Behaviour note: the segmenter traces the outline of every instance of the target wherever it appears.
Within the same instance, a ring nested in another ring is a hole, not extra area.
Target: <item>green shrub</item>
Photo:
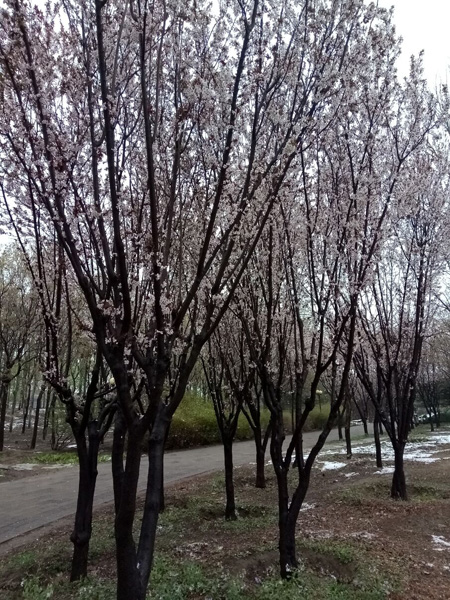
[[[180,406],[177,410],[173,418],[166,447],[169,449],[178,448],[182,448],[220,443],[221,439],[212,402],[208,397],[203,397],[192,392],[187,392]],[[239,440],[245,440],[252,439],[253,433],[244,415],[240,414],[236,439]],[[269,412],[265,410],[262,416],[262,426],[266,427],[269,420]]]

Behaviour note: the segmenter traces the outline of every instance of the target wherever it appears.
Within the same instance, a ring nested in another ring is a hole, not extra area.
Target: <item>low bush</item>
[[[180,406],[174,415],[166,448],[171,449],[193,447],[220,443],[221,441],[213,406],[211,400],[193,392],[187,392]],[[321,408],[317,405],[311,412],[306,422],[304,430],[309,431],[322,429],[328,417],[330,408],[330,404],[322,404]],[[240,415],[236,440],[247,440],[253,438],[253,433],[244,415]],[[291,432],[291,413],[288,409],[284,413],[286,431]],[[262,415],[262,429],[266,428],[269,422],[270,416],[268,409],[264,409]]]
[[[180,406],[177,410],[173,418],[166,447],[169,449],[182,448],[220,443],[220,433],[217,424],[212,402],[209,398],[205,398],[192,392],[187,392]],[[245,440],[252,439],[253,433],[244,415],[240,415],[236,439],[239,440]],[[269,421],[270,416],[268,410],[264,410],[262,417],[262,426],[266,427]]]

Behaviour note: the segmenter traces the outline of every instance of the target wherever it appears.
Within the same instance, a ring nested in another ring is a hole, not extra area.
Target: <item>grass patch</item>
[[[47,465],[51,464],[72,465],[78,464],[78,456],[76,451],[62,451],[58,452],[44,452],[30,455],[30,462]],[[101,463],[110,461],[110,454],[103,453],[98,455],[98,462]]]
[[[307,540],[299,542],[300,554],[302,548],[312,550],[318,554],[331,556],[343,564],[350,564],[356,561],[357,557],[357,552],[354,546],[342,541],[330,539],[326,539],[322,540]]]

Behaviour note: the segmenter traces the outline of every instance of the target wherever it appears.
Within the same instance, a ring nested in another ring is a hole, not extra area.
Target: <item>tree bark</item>
[[[150,576],[154,556],[157,525],[160,512],[160,505],[162,494],[164,454],[164,448],[167,435],[167,431],[170,426],[170,418],[166,415],[160,415],[155,422],[149,440],[149,447],[148,454],[149,466],[144,511],[138,548],[137,559],[140,566],[140,577],[142,592],[142,597],[138,600],[145,600],[145,596]]]
[[[364,418],[362,419],[363,423],[364,433],[365,435],[369,435],[368,425],[367,418]]]
[[[3,451],[4,447],[4,435],[6,416],[7,403],[8,393],[8,389],[10,380],[2,379],[0,387],[0,451]]]
[[[338,435],[339,441],[341,441],[343,440],[342,421],[342,414],[340,410],[339,409],[337,422],[338,430]]]
[[[277,465],[276,471],[278,487],[278,508],[279,516],[278,520],[279,528],[279,545],[278,543],[280,562],[280,576],[284,579],[288,579],[292,576],[292,572],[296,569],[298,565],[296,557],[295,534],[295,527],[293,534],[292,525],[289,521],[289,502],[287,476],[288,474],[286,469]]]
[[[392,482],[391,493],[391,497],[395,499],[408,500],[407,495],[406,482],[404,470],[404,452],[405,444],[401,443],[397,443],[394,447],[395,461],[395,468]]]
[[[45,440],[47,436],[51,408],[53,400],[52,393],[52,389],[53,388],[49,387],[47,392],[45,408],[44,419],[43,430],[42,435],[42,439]]]
[[[97,475],[98,456],[100,441],[100,437],[96,427],[96,422],[91,422],[89,426],[89,444],[87,449],[85,435],[81,435],[76,438],[79,466],[79,481],[77,505],[74,527],[71,538],[74,547],[73,552],[70,581],[76,581],[87,576],[89,546],[92,532],[92,522],[93,504]]]
[[[225,475],[226,502],[225,515],[226,520],[236,520],[237,518],[235,502],[234,479],[233,474],[233,446],[232,439],[227,439],[223,441],[224,451]]]
[[[374,423],[374,436],[376,456],[376,462],[377,468],[383,468],[381,449],[379,426],[378,420],[379,422],[379,418],[376,414],[375,416]]]
[[[347,458],[351,458],[352,456],[352,450],[351,437],[350,426],[346,426],[345,429],[345,438],[346,446]]]
[[[261,429],[255,428],[254,431],[254,438],[256,450],[256,472],[255,487],[262,489],[266,488],[265,473],[265,449],[262,438]]]
[[[43,384],[39,393],[36,401],[35,416],[33,428],[33,432],[30,447],[30,449],[34,450],[36,446],[38,429],[41,404],[42,398],[45,390],[45,386]]]
[[[17,398],[19,390],[19,382],[17,377],[16,381],[16,385],[14,387],[13,397],[12,401],[11,416],[9,426],[9,432],[11,433],[13,430],[14,424],[14,420],[15,412],[17,404]]]
[[[26,429],[26,424],[30,405],[31,397],[31,393],[32,387],[31,382],[28,387],[28,390],[26,403],[23,418],[22,429],[21,433],[24,434]]]
[[[117,600],[145,600],[145,589],[142,585],[137,559],[136,547],[133,535],[133,527],[136,509],[136,497],[141,458],[141,448],[142,436],[138,436],[133,432],[129,432],[127,454],[125,468],[120,482],[114,481],[114,488],[120,488],[120,497],[115,519],[115,529],[117,572]],[[117,476],[113,470],[113,478]],[[158,490],[158,505],[159,503],[159,488]]]

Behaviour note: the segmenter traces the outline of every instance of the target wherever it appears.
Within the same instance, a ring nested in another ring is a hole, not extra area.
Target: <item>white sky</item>
[[[402,53],[398,66],[400,75],[405,75],[408,71],[410,54],[417,55],[421,50],[425,50],[424,61],[424,72],[432,89],[440,82],[450,81],[450,0],[379,0],[379,5],[388,8],[394,5],[394,22],[396,26],[397,34],[403,38]]]

